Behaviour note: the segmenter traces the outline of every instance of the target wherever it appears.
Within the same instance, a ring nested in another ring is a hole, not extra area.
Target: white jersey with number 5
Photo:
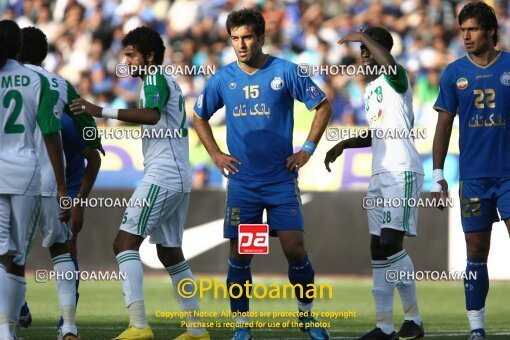
[[[168,75],[156,74],[146,76],[140,95],[140,108],[157,108],[160,113],[160,120],[154,125],[142,125],[143,136],[142,143],[144,159],[144,174],[143,181],[154,184],[175,192],[191,192],[191,171],[189,163],[189,147],[184,98],[181,90],[174,78]]]
[[[48,80],[50,88],[50,96],[53,107],[53,112],[55,116],[61,119],[65,106],[68,102],[68,93],[67,82],[62,78],[50,72],[39,66],[26,64],[25,66],[42,75]],[[41,195],[46,197],[55,196],[56,194],[56,181],[55,176],[43,139],[40,129],[36,129],[35,136],[36,144],[38,147],[38,155],[41,167]]]
[[[21,65],[16,60],[8,59],[5,65],[0,70],[0,173],[0,194],[14,194],[32,196],[40,194],[40,166],[37,154],[37,146],[34,136],[37,124],[44,135],[61,131],[61,121],[53,115],[48,80],[37,73]]]
[[[411,133],[414,123],[414,115],[412,105],[412,91],[404,68],[398,64],[398,72],[396,80],[383,74],[368,84],[364,93],[366,115],[371,129],[382,130],[372,134],[372,175],[383,172],[400,171],[398,172],[409,171],[424,175],[422,163],[415,146],[413,138],[405,138],[413,135]]]

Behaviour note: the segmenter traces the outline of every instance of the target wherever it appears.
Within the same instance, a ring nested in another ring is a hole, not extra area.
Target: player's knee
[[[487,243],[482,240],[474,239],[467,242],[467,254],[468,258],[473,259],[487,259],[489,253],[490,247],[490,243]]]
[[[296,249],[285,249],[284,252],[286,257],[288,261],[289,262],[293,263],[300,262],[307,256],[306,251],[302,248],[298,248]]]
[[[380,236],[372,235],[370,246],[370,248],[371,256],[372,260],[385,260],[386,256],[381,246]]]
[[[63,243],[53,243],[49,248],[51,257],[53,258],[57,256],[62,255],[66,253],[68,253],[68,249],[66,245]]]

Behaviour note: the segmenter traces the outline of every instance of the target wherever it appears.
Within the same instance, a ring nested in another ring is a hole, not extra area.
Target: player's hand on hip
[[[229,174],[235,174],[239,172],[238,168],[236,167],[235,163],[241,165],[241,162],[236,158],[230,155],[220,152],[219,152],[212,155],[212,158],[217,167],[219,168],[221,172],[224,177],[228,177]]]
[[[76,114],[85,114],[91,116],[98,117],[102,117],[102,108],[87,101],[82,98],[77,98],[70,104],[70,108],[73,113]]]
[[[291,172],[298,172],[300,168],[301,168],[307,163],[311,156],[306,152],[302,150],[298,151],[298,152],[287,158],[287,169]]]
[[[343,153],[344,149],[344,143],[340,142],[329,150],[326,155],[324,162],[326,168],[328,172],[332,172],[329,166],[330,163],[332,163]]]
[[[432,184],[434,185],[432,185],[430,196],[431,194],[431,198],[435,203],[436,207],[441,210],[444,210],[445,206],[442,201],[443,198],[448,198],[448,184],[446,180],[442,179]]]

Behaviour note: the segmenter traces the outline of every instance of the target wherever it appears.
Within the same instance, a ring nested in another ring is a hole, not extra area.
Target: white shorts
[[[28,196],[20,195],[0,194],[0,255],[7,255],[14,256],[14,263],[21,266],[25,264],[27,235],[37,223],[38,217],[38,212],[40,208],[40,201],[39,196]]]
[[[159,244],[165,247],[181,247],[184,226],[187,214],[189,201],[189,193],[176,192],[170,191],[157,185],[142,181],[136,189],[131,198],[131,202],[139,203],[143,203],[144,200],[150,203],[139,206],[127,207],[119,229],[132,234],[141,236],[144,238],[150,235],[150,243]]]
[[[419,207],[413,202],[417,202],[420,197],[421,190],[423,185],[423,175],[408,171],[401,172],[385,172],[372,175],[369,185],[367,198],[384,198],[384,204],[380,204],[367,211],[370,234],[380,236],[381,228],[387,228],[404,231],[406,236],[417,236],[417,223]],[[411,202],[411,206],[407,203]]]
[[[42,238],[42,247],[49,247],[56,243],[64,243],[72,238],[72,233],[67,223],[61,222],[59,216],[61,210],[56,197],[41,197],[41,209],[39,225]],[[33,240],[35,230],[32,230],[30,235],[29,242],[27,249],[27,254],[30,250],[31,244]]]

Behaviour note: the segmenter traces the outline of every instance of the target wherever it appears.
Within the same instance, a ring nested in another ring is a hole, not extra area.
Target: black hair
[[[464,6],[461,11],[458,18],[459,26],[466,20],[472,18],[476,19],[478,23],[485,31],[494,30],[493,41],[494,45],[496,45],[498,40],[498,25],[497,20],[494,9],[490,6],[484,2],[480,2],[476,3],[469,3]]]
[[[26,27],[21,30],[22,32],[22,40],[21,49],[18,58],[19,62],[25,62],[36,65],[40,65],[46,57],[48,52],[48,44],[46,35],[39,29],[35,27]]]
[[[254,30],[256,36],[259,37],[265,33],[265,21],[261,13],[254,9],[249,9],[243,8],[243,9],[236,11],[231,12],[227,17],[226,26],[227,31],[230,36],[231,32],[231,29],[237,27],[245,25],[249,25],[253,26]]]
[[[146,64],[148,55],[152,52],[154,53],[154,65],[160,65],[163,63],[165,48],[163,41],[159,33],[153,29],[147,26],[138,27],[131,31],[123,38],[122,43],[123,48],[131,45],[139,51],[142,55]]]
[[[1,20],[0,23],[0,68],[4,66],[8,58],[9,59],[16,59],[17,55],[19,52],[21,43],[22,35],[21,30],[15,21],[9,20]]]
[[[387,50],[390,52],[393,46],[393,39],[389,31],[381,27],[369,27],[365,29],[364,28],[363,33],[367,34],[375,40]]]

